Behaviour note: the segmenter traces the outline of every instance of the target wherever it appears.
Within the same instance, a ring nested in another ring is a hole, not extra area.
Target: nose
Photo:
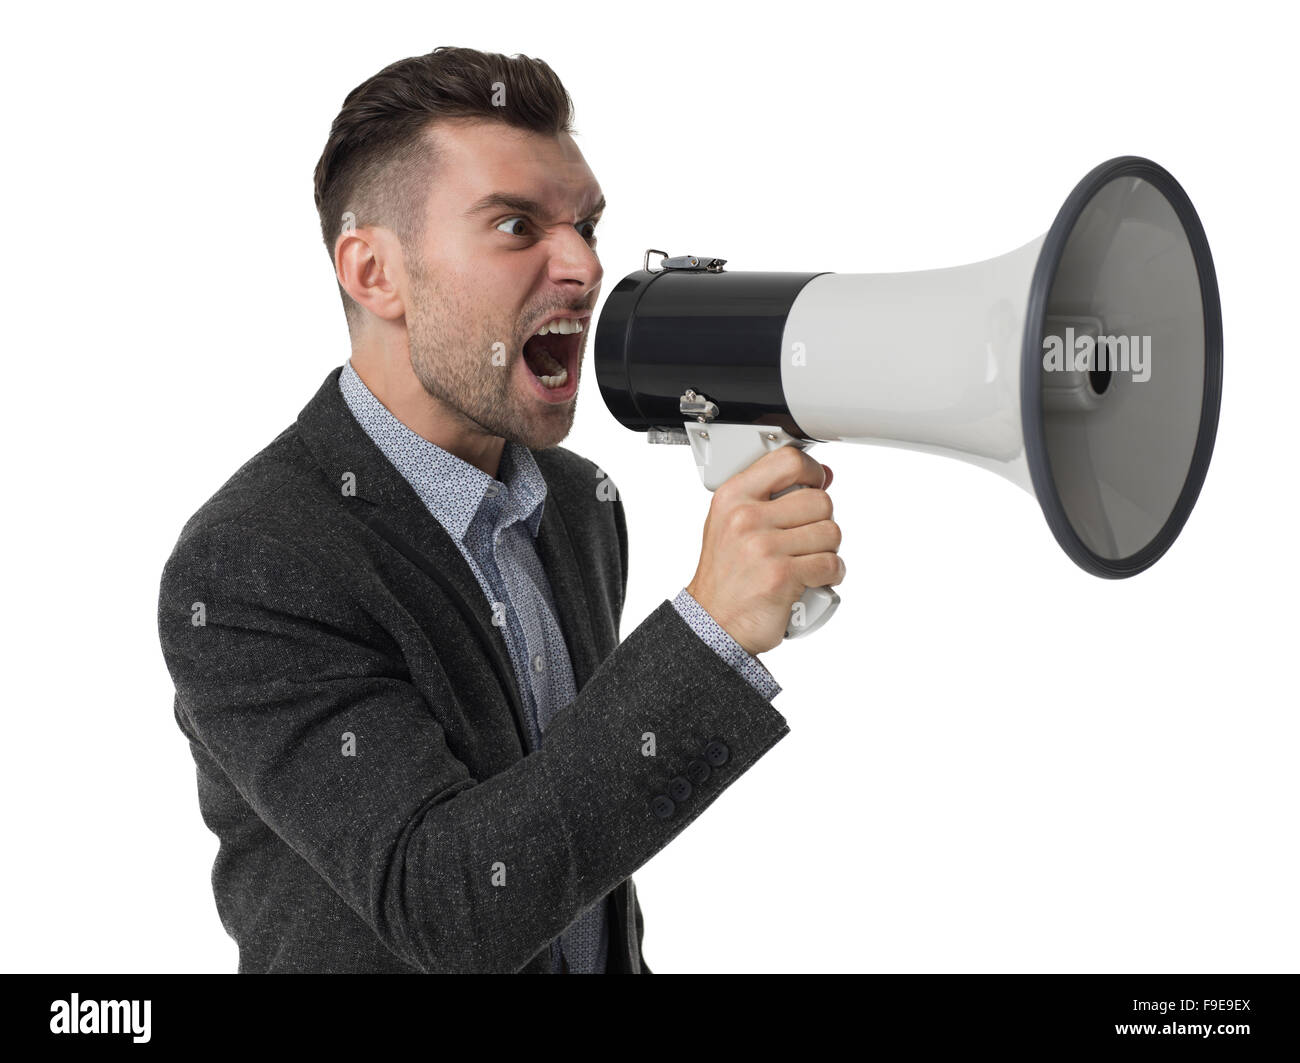
[[[598,287],[603,277],[603,268],[593,247],[575,226],[563,226],[552,239],[552,249],[549,262],[551,278],[557,284],[581,284],[584,293]]]

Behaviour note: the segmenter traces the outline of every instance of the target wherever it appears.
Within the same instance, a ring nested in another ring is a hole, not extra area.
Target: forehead
[[[600,187],[572,137],[565,132],[554,136],[508,126],[504,122],[458,119],[437,122],[428,133],[439,152],[431,196],[433,202],[448,209],[465,209],[484,196],[494,192],[510,193],[535,199],[558,217],[579,214],[590,208],[601,195]]]

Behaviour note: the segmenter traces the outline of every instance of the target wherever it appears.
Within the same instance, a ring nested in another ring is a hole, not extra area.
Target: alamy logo
[[[1073,326],[1066,328],[1064,336],[1049,334],[1044,339],[1043,369],[1050,372],[1132,372],[1134,382],[1143,382],[1149,379],[1151,372],[1151,336],[1102,335],[1094,336],[1085,332],[1076,336]]]
[[[78,994],[72,993],[70,1000],[55,1000],[51,1005],[50,1029],[52,1033],[132,1034],[134,1043],[147,1043],[150,1039],[151,1001],[119,1000],[91,1000],[81,1001]]]

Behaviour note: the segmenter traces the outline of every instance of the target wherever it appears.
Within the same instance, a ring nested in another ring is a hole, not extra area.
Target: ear
[[[338,282],[356,303],[382,319],[395,321],[405,314],[405,306],[399,282],[405,277],[400,244],[395,235],[385,227],[373,226],[356,228],[345,225],[336,241],[334,257]]]

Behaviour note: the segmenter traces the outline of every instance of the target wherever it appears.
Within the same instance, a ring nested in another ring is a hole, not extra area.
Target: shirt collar
[[[513,440],[506,440],[496,478],[422,437],[396,418],[365,385],[348,361],[339,377],[342,395],[358,422],[398,471],[408,481],[434,517],[458,543],[462,543],[480,510],[496,529],[503,529],[516,520],[523,521],[534,539],[538,534],[547,487],[530,449]]]

